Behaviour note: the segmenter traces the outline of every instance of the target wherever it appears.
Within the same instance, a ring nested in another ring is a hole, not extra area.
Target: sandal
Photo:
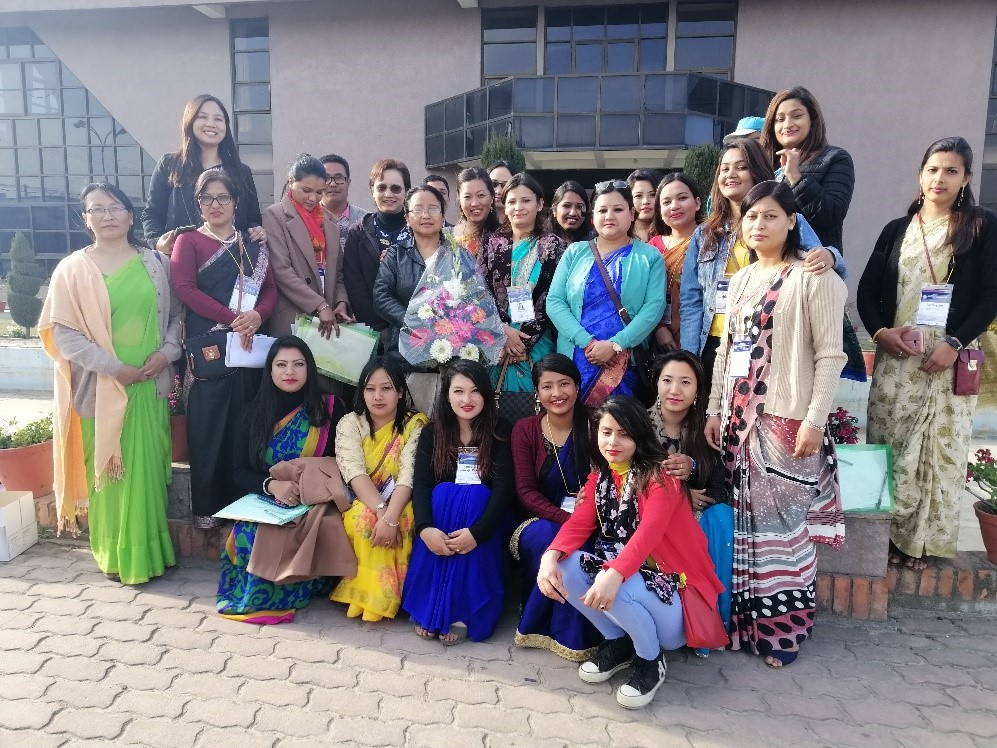
[[[468,630],[466,625],[462,623],[454,623],[450,625],[448,633],[439,635],[441,643],[445,646],[455,646],[460,644],[467,640],[468,636]]]
[[[436,635],[435,633],[424,628],[418,625],[414,626],[414,632],[418,637],[426,639],[433,639]]]
[[[773,669],[777,669],[791,664],[796,661],[799,655],[799,650],[778,650],[772,649],[766,657],[766,666]],[[768,662],[769,657],[781,664],[776,664]]]

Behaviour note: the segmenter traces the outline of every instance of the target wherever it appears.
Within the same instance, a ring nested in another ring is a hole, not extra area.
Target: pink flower
[[[454,319],[452,322],[452,326],[455,333],[465,340],[469,339],[474,333],[474,327],[468,320],[462,319]]]
[[[449,320],[441,319],[435,323],[434,329],[437,334],[445,336],[451,334],[453,327]]]
[[[476,324],[482,322],[486,319],[486,315],[484,311],[480,308],[476,308],[471,312],[470,317],[471,321]]]
[[[489,346],[495,344],[495,338],[493,334],[487,331],[483,330],[478,332],[478,337],[481,343]]]

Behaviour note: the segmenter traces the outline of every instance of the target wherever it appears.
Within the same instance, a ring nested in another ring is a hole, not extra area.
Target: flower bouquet
[[[408,306],[399,338],[399,350],[406,360],[417,366],[438,366],[459,357],[488,365],[497,363],[505,343],[504,327],[494,302],[475,266],[473,257],[460,246],[444,244],[428,262],[417,289]]]

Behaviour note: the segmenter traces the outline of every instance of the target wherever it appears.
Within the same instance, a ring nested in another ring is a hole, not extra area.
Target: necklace
[[[562,466],[559,459],[559,451],[560,447],[554,442],[553,431],[549,419],[549,414],[545,414],[545,418],[548,432],[548,437],[554,448],[555,459],[567,494],[577,494],[577,492],[572,492],[569,486]],[[571,429],[567,438],[570,438],[573,431],[573,429]]]
[[[228,239],[223,239],[218,236],[209,228],[206,222],[203,227],[204,232],[223,245],[228,245],[234,243],[238,237],[238,233],[233,229]]]

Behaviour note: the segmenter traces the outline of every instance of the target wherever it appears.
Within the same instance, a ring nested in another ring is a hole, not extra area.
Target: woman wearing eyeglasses
[[[276,310],[268,325],[269,334],[277,338],[289,335],[297,313],[319,317],[319,332],[328,339],[334,330],[338,333],[338,322],[351,321],[344,282],[338,226],[320,203],[329,181],[325,166],[316,157],[302,153],[290,167],[284,195],[280,202],[270,206],[264,211],[263,219],[278,296]]]
[[[239,334],[239,343],[247,351],[252,349],[254,335],[273,312],[278,297],[266,245],[251,240],[248,235],[235,229],[233,222],[237,206],[234,181],[220,169],[203,172],[194,189],[204,223],[197,230],[179,235],[170,260],[174,291],[186,307],[184,344],[190,361],[192,356],[225,357],[224,346],[212,346],[203,338],[207,333],[229,330]],[[189,368],[187,374],[188,437],[192,506],[196,526],[206,530],[221,525],[212,515],[243,494],[233,480],[233,438],[240,426],[239,412],[254,396],[260,385],[261,369],[230,368],[219,378],[196,378]]]
[[[664,310],[666,274],[663,260],[655,248],[631,237],[636,212],[630,190],[626,183],[619,180],[597,184],[593,197],[593,221],[597,236],[592,242],[575,242],[566,250],[557,267],[546,302],[547,314],[558,331],[557,350],[573,359],[582,376],[581,397],[590,407],[599,407],[611,394],[636,395],[639,382],[632,351],[644,343],[660,321]]]
[[[177,228],[199,224],[201,218],[195,196],[195,183],[203,171],[220,168],[232,179],[242,197],[235,212],[234,223],[239,231],[248,231],[252,241],[266,241],[259,203],[251,169],[241,162],[231,129],[229,114],[220,100],[212,95],[200,94],[186,103],[181,122],[181,142],[178,152],[165,154],[152,175],[149,200],[142,212],[141,218],[144,235],[150,246],[170,255],[177,237]]]
[[[410,238],[410,232],[405,219],[405,194],[411,186],[410,174],[407,165],[395,159],[387,158],[377,162],[370,171],[369,183],[376,209],[350,228],[346,242],[343,263],[343,273],[349,304],[357,320],[379,331],[387,328],[387,322],[376,311],[373,295],[373,288],[381,265],[393,245]]]
[[[162,254],[142,247],[133,235],[134,209],[125,193],[107,183],[87,185],[81,196],[82,217],[93,243],[63,259],[54,271],[38,328],[46,351],[55,361],[54,447],[56,503],[59,529],[78,535],[77,515],[88,515],[90,543],[97,566],[110,578],[129,584],[141,584],[161,574],[176,562],[166,518],[170,444],[167,398],[172,389],[173,375],[171,364],[180,357],[181,307],[170,290],[169,263]]]

